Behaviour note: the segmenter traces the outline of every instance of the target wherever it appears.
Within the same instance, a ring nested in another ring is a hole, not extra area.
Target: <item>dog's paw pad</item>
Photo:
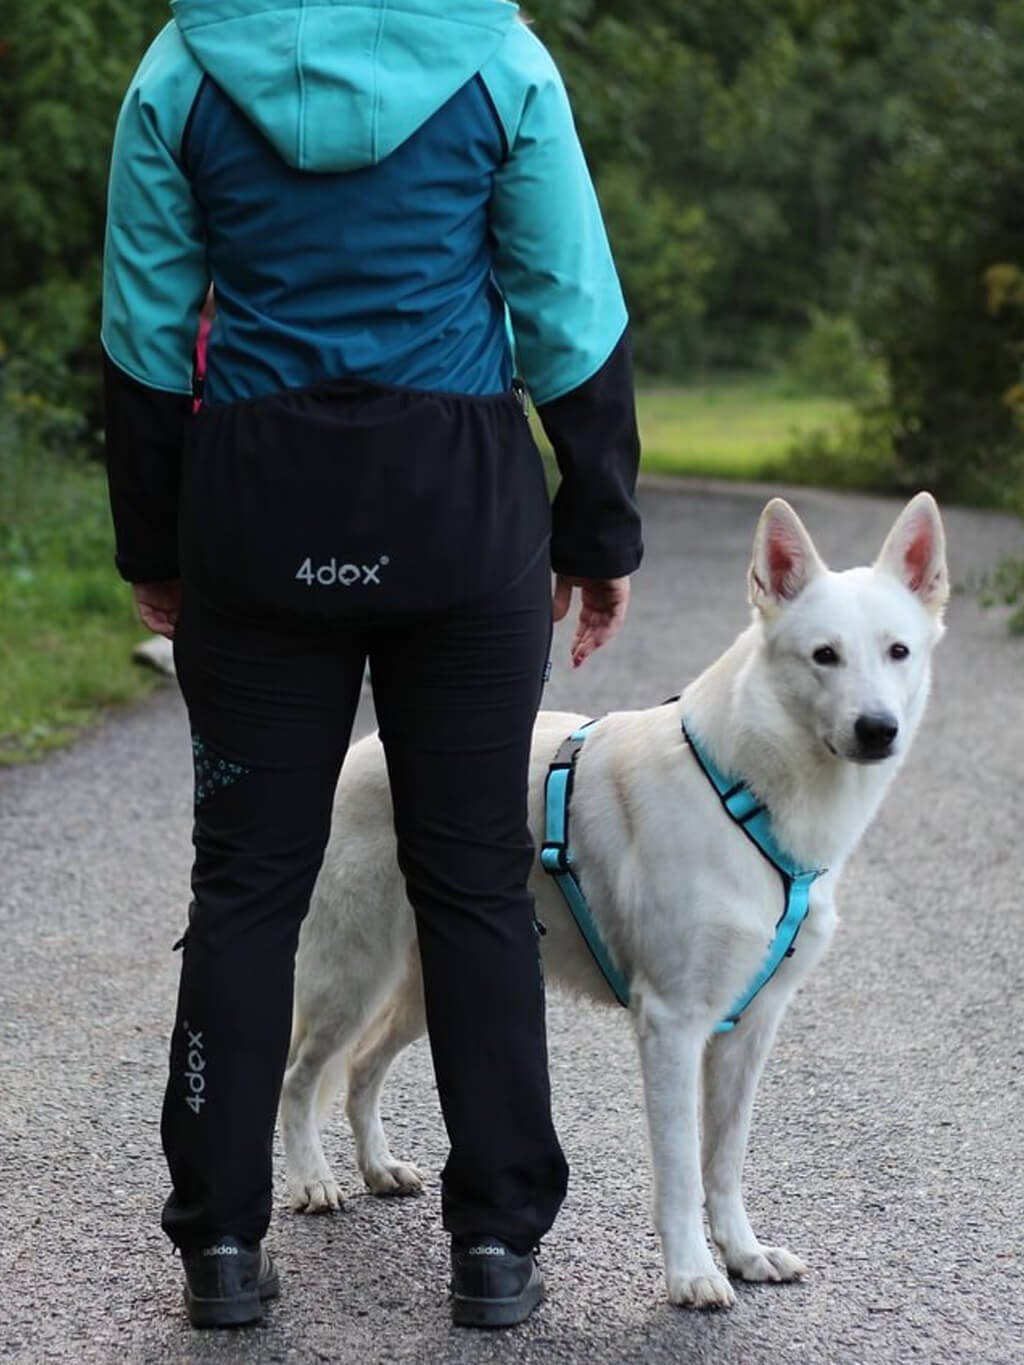
[[[727,1279],[717,1272],[702,1276],[682,1276],[672,1277],[669,1282],[669,1301],[679,1306],[702,1309],[722,1309],[731,1307],[735,1301],[735,1295]]]
[[[809,1273],[805,1264],[785,1248],[761,1246],[754,1252],[730,1260],[729,1265],[730,1274],[747,1282],[772,1283],[794,1282],[803,1278]]]
[[[367,1188],[375,1195],[388,1196],[416,1195],[423,1192],[424,1177],[417,1167],[409,1163],[389,1161],[366,1169],[363,1173]]]
[[[295,1212],[305,1214],[322,1214],[340,1210],[343,1206],[343,1197],[340,1187],[332,1179],[316,1181],[294,1187],[289,1193],[289,1206]]]

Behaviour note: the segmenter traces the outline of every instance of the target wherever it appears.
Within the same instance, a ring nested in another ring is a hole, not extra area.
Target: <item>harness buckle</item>
[[[542,846],[540,852],[540,864],[545,871],[554,875],[564,874],[568,872],[571,862],[571,858],[568,848],[564,843],[552,842],[545,842]]]

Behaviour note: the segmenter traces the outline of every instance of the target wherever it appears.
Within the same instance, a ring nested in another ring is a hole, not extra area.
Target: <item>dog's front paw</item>
[[[419,1195],[423,1192],[424,1176],[413,1164],[389,1160],[366,1167],[362,1172],[368,1189],[375,1195],[385,1196]]]
[[[288,1186],[289,1206],[294,1212],[306,1214],[320,1214],[333,1212],[342,1209],[343,1199],[341,1189],[333,1179],[326,1178]]]
[[[668,1296],[670,1302],[679,1306],[702,1309],[707,1308],[723,1309],[731,1307],[735,1301],[735,1294],[726,1277],[715,1270],[706,1275],[692,1276],[676,1275],[668,1277]]]
[[[808,1274],[808,1267],[797,1257],[784,1247],[757,1246],[753,1251],[727,1258],[729,1273],[736,1278],[749,1282],[768,1283],[794,1282],[803,1278]]]

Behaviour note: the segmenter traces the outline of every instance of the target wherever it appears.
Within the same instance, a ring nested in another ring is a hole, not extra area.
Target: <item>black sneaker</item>
[[[533,1253],[517,1254],[499,1239],[490,1236],[453,1241],[451,1257],[452,1271],[451,1289],[453,1322],[458,1325],[486,1328],[498,1328],[516,1325],[526,1319],[544,1297],[544,1282]]]
[[[257,1322],[262,1318],[264,1301],[276,1297],[279,1292],[278,1274],[270,1257],[259,1242],[253,1246],[229,1235],[203,1248],[180,1253],[185,1274],[184,1298],[190,1321],[197,1328],[235,1327]]]

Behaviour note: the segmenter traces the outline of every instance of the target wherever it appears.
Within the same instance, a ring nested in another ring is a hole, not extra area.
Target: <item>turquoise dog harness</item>
[[[717,792],[728,815],[778,873],[783,884],[785,903],[762,967],[725,1018],[714,1027],[716,1034],[731,1031],[759,992],[771,980],[783,960],[794,952],[797,935],[808,913],[810,887],[825,870],[801,868],[776,842],[769,813],[744,781],[733,781],[719,770],[682,721],[682,734],[704,775]],[[577,760],[593,720],[575,730],[559,748],[549,768],[545,790],[546,809],[545,837],[540,856],[541,866],[553,877],[595,962],[619,1003],[628,1007],[630,1000],[629,982],[623,972],[615,965],[602,939],[578,877],[569,843],[569,813]]]

